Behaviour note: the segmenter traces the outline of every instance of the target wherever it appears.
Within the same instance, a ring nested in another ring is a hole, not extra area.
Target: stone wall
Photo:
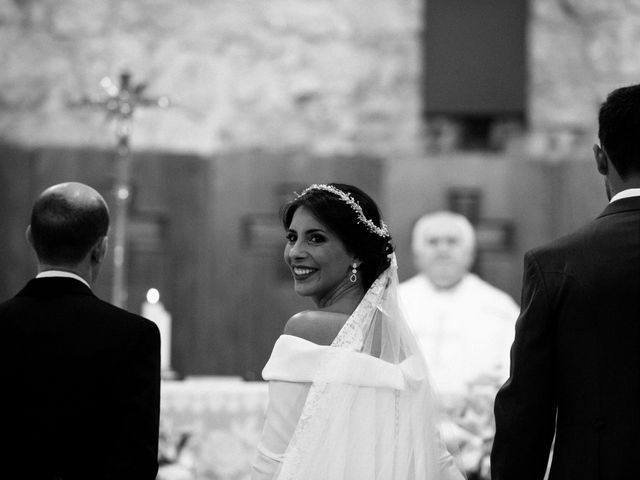
[[[608,93],[617,87],[640,82],[640,0],[534,0],[530,3],[529,52],[529,108],[530,128],[528,151],[533,155],[561,159],[577,155],[591,158],[587,143],[595,143],[597,132],[597,109]]]
[[[421,156],[420,87],[420,36],[422,25],[422,0],[187,0],[179,2],[168,0],[0,0],[0,140],[28,145],[111,146],[114,140],[101,112],[70,105],[83,94],[100,95],[99,79],[130,69],[136,82],[147,81],[149,95],[170,95],[174,105],[169,110],[139,110],[132,142],[136,148],[206,153],[244,149],[300,149],[327,154],[356,152],[396,158]],[[582,148],[583,137],[594,137],[596,108],[610,89],[638,81],[640,74],[640,0],[530,0],[528,99],[530,126],[527,150],[533,154],[560,158]]]
[[[174,105],[166,110],[138,110],[132,138],[133,148],[207,153],[251,149],[300,149],[318,154],[349,154],[354,152],[384,156],[413,155],[419,149],[419,103],[421,0],[181,0],[0,0],[0,140],[26,145],[111,146],[114,141],[102,111],[72,105],[84,94],[101,95],[100,80],[106,76],[116,79],[124,69],[131,71],[134,83],[147,82],[149,96],[169,95]]]

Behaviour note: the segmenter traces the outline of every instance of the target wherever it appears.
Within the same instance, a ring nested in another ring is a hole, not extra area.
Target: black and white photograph
[[[0,477],[10,480],[613,480],[635,478],[640,433],[640,0],[0,0]]]

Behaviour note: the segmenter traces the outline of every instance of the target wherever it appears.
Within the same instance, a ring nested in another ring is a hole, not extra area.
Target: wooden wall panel
[[[448,209],[447,193],[450,188],[466,188],[477,189],[481,192],[480,215],[481,219],[500,219],[517,222],[510,207],[511,203],[509,186],[511,178],[510,162],[505,157],[482,154],[438,155],[427,159],[390,163],[388,167],[389,173],[385,179],[385,191],[389,200],[388,215],[390,226],[395,239],[399,269],[399,276],[402,281],[414,275],[416,271],[411,250],[411,235],[413,226],[416,220],[427,213]],[[514,250],[501,253],[492,253],[483,258],[483,264],[479,266],[482,274],[487,280],[514,295],[519,287],[513,283],[514,275],[511,266],[517,257]]]
[[[246,152],[212,158],[153,152],[135,152],[132,162],[132,197],[127,255],[129,295],[126,308],[137,313],[149,287],[159,288],[163,303],[173,316],[172,363],[180,375],[239,375],[249,378],[258,378],[272,346],[288,317],[300,309],[312,307],[311,301],[295,296],[290,276],[283,264],[284,233],[278,217],[279,207],[291,189],[315,182],[340,181],[359,185],[380,201],[382,162],[368,158],[318,158],[287,152],[282,155]],[[91,185],[101,192],[113,211],[114,152],[107,150],[48,148],[18,152],[24,162],[2,163],[2,221],[8,227],[2,237],[4,246],[10,244],[15,267],[0,273],[6,296],[12,294],[35,273],[35,263],[23,239],[28,213],[34,199],[46,186],[65,181],[80,181]],[[111,299],[112,264],[112,251],[93,290],[105,300]],[[247,238],[247,221],[266,218],[266,236],[258,229],[252,240]],[[10,272],[22,272],[16,281]],[[25,177],[15,183],[16,176]]]
[[[311,301],[295,296],[290,276],[283,267],[284,232],[277,215],[285,194],[293,188],[304,186],[310,183],[335,181],[357,184],[379,200],[381,190],[382,162],[369,158],[318,158],[286,152],[280,155],[255,152],[215,157],[215,183],[210,228],[212,255],[212,270],[216,279],[209,299],[213,319],[199,327],[205,341],[198,356],[204,371],[236,372],[247,378],[258,378],[275,340],[281,332],[285,322],[294,313],[305,308],[312,308]],[[257,215],[262,215],[271,226],[272,236],[266,239],[256,239],[259,245],[249,245],[245,236],[246,222]],[[211,346],[217,354],[211,356]]]
[[[31,191],[31,178],[32,152],[9,145],[0,145],[0,256],[2,260],[2,267],[0,271],[0,301],[14,295],[31,277],[35,267],[35,256],[31,255],[30,249],[27,244],[24,233],[28,224],[31,211],[32,196]]]
[[[210,211],[210,184],[209,179],[211,164],[209,160],[199,156],[148,152],[136,153],[132,177],[135,189],[131,220],[149,226],[159,233],[155,243],[144,242],[136,244],[135,239],[131,239],[132,261],[137,258],[146,260],[138,269],[133,268],[129,277],[130,287],[130,308],[138,312],[149,288],[159,288],[161,295],[161,300],[172,316],[172,365],[179,374],[187,374],[197,370],[198,365],[193,353],[202,341],[199,335],[198,327],[202,319],[210,319],[206,299],[211,281],[208,265],[209,245],[205,227]]]
[[[397,248],[401,279],[414,273],[409,247],[412,222],[424,212],[446,208],[446,191],[449,186],[478,186],[484,191],[482,216],[512,220],[516,228],[515,249],[483,258],[487,280],[510,292],[518,301],[524,251],[578,227],[598,214],[606,204],[602,182],[591,162],[578,159],[556,164],[524,159],[486,158],[471,155],[432,159],[420,162],[394,162],[358,157],[319,158],[295,152],[269,153],[251,151],[205,158],[199,156],[137,151],[132,164],[133,196],[129,245],[129,309],[138,313],[148,287],[158,288],[173,319],[173,366],[182,375],[238,375],[252,379],[257,378],[284,323],[293,313],[313,306],[310,300],[297,296],[283,260],[284,236],[277,210],[291,190],[316,182],[338,181],[358,185],[375,198],[391,228]],[[4,268],[0,270],[0,294],[5,298],[15,293],[35,273],[35,262],[23,238],[32,202],[43,188],[61,181],[76,180],[94,185],[113,206],[114,154],[110,151],[83,149],[26,149],[0,147],[0,242]],[[108,260],[95,289],[100,297],[110,299],[112,267]]]
[[[559,162],[547,162],[520,157],[489,156],[476,154],[436,156],[425,160],[390,163],[387,168],[389,173],[385,178],[385,192],[388,199],[388,218],[396,243],[400,277],[401,281],[415,274],[410,246],[412,225],[424,213],[447,208],[446,190],[451,187],[464,187],[479,188],[482,193],[481,216],[485,218],[504,219],[511,221],[516,229],[512,251],[484,253],[480,270],[485,279],[519,300],[521,284],[523,255],[526,250],[547,242],[578,227],[596,216],[606,205],[603,183],[592,162],[585,158],[566,159]]]

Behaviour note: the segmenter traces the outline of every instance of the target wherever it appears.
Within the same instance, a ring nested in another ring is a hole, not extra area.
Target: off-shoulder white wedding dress
[[[252,471],[252,480],[460,480],[464,478],[454,464],[451,455],[446,451],[437,431],[437,407],[422,354],[397,303],[397,278],[394,259],[392,266],[376,280],[330,346],[319,345],[295,336],[281,335],[276,342],[272,354],[263,371],[263,378],[269,381],[269,400],[263,432]]]

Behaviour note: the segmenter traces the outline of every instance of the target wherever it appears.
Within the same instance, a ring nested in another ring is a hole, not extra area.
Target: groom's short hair
[[[616,89],[610,93],[600,107],[598,119],[599,123],[598,135],[602,147],[615,167],[619,175],[624,178],[631,172],[640,172],[640,142],[638,138],[640,131],[640,84]]]
[[[63,195],[52,193],[41,197],[34,204],[31,217],[31,230],[33,245],[38,257],[42,261],[53,265],[76,264],[82,261],[99,239],[107,234],[109,226],[109,214],[105,204],[98,201],[92,204],[80,206],[71,203]]]

